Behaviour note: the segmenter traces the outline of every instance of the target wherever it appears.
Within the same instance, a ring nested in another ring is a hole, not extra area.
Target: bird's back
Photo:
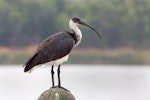
[[[33,68],[33,67],[37,65],[46,63],[52,61],[56,60],[65,56],[70,53],[71,50],[75,42],[75,41],[72,35],[68,32],[59,32],[57,33],[52,35],[47,38],[39,45],[36,53],[29,59],[25,65],[25,67],[24,71],[26,72]]]

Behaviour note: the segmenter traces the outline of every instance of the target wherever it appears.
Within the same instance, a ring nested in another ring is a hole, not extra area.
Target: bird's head
[[[77,17],[72,17],[70,20],[69,25],[70,29],[71,29],[75,30],[77,27],[77,25],[83,25],[91,29],[96,32],[99,37],[101,38],[101,36],[98,32],[98,31],[94,29],[94,28],[83,21],[82,21]]]

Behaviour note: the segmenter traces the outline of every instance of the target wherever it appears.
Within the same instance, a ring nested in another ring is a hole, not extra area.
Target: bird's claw
[[[69,90],[59,85],[55,86],[50,87],[52,88],[58,88],[63,89],[70,92]]]
[[[65,88],[60,85],[57,85],[56,88],[60,88],[65,90],[68,91],[69,91],[69,90]]]

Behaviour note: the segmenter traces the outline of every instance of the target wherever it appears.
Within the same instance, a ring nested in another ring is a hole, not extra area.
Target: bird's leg
[[[58,78],[58,87],[61,87],[61,83],[60,76],[60,66],[62,65],[59,65],[57,70]]]
[[[60,68],[61,64],[60,66],[59,64],[57,72],[58,76],[58,86],[56,87],[61,88],[65,90],[70,91],[65,88],[61,86],[60,73]]]
[[[51,70],[52,83],[52,87],[54,87],[54,69],[53,71],[54,65],[52,65]]]

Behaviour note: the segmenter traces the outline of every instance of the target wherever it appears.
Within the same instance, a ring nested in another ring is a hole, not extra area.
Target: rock
[[[56,87],[57,88],[50,88],[50,89],[43,92],[38,99],[39,100],[75,100],[74,96],[71,94],[71,92],[65,89]]]

